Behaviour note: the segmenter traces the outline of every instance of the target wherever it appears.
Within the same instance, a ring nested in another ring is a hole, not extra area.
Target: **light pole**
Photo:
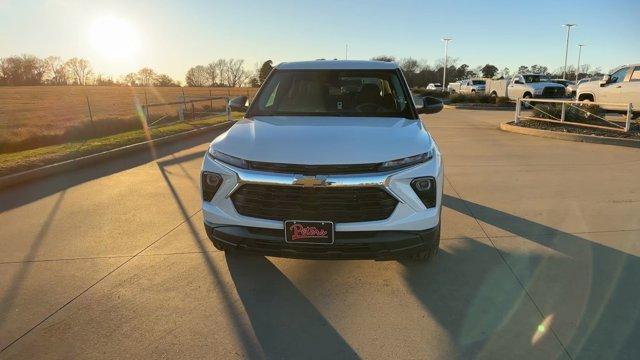
[[[449,38],[444,38],[442,39],[445,43],[445,56],[444,61],[443,76],[442,91],[445,91],[446,85],[446,75],[448,56],[447,52],[448,50],[448,43],[453,39]]]
[[[568,53],[569,43],[570,31],[571,27],[576,26],[576,24],[571,24],[567,23],[569,24],[564,24],[563,26],[567,27],[566,47],[565,53],[565,57],[563,75],[563,79],[566,79],[566,73],[567,63]]]
[[[580,69],[581,51],[583,46],[587,46],[584,44],[578,44],[579,50],[577,66],[576,71],[576,83],[578,82],[579,78]]]

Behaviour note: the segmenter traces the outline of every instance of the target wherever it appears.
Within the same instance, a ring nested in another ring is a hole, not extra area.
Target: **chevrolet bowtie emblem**
[[[299,185],[305,187],[324,186],[329,185],[326,176],[312,176],[294,175],[293,185]]]

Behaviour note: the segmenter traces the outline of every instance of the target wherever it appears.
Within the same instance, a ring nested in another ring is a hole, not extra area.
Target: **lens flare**
[[[532,338],[531,339],[531,344],[534,345],[542,339],[550,327],[553,320],[554,316],[552,313],[551,315],[547,316],[537,327],[533,334]]]

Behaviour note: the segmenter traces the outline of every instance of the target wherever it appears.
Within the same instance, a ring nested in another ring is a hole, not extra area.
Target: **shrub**
[[[445,91],[429,90],[425,88],[413,88],[412,91],[413,95],[422,96],[420,97],[427,96],[438,98],[446,98],[450,95],[448,91]]]
[[[477,103],[488,104],[495,103],[495,98],[485,94],[458,94],[460,93],[449,96],[449,98],[451,103]]]
[[[597,117],[605,117],[606,111],[596,105],[588,104],[566,104],[565,121],[590,124],[599,125],[606,125],[607,123]],[[561,118],[562,108],[562,104],[537,103],[533,102],[533,116],[541,118],[554,120],[558,120]]]
[[[495,103],[499,105],[503,105],[508,104],[511,102],[509,98],[507,97],[496,97],[495,99]]]

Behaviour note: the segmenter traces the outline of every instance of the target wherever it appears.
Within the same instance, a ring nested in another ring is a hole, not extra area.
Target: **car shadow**
[[[264,256],[244,254],[225,254],[230,274],[256,336],[261,346],[266,358],[285,358],[289,359],[310,358],[328,359],[359,358],[356,353],[336,330],[314,306],[279,269]]]
[[[561,353],[548,353],[546,349],[561,349],[551,334],[544,334],[534,344],[531,340],[541,319],[525,292],[499,257],[490,243],[477,239],[464,238],[446,241],[449,245],[439,251],[435,259],[428,263],[409,261],[400,261],[404,266],[406,271],[404,277],[411,292],[421,302],[425,309],[447,333],[456,350],[456,356],[463,359],[480,358],[496,358],[541,357],[541,353],[550,358],[560,357]]]
[[[593,241],[480,204],[445,194],[443,198],[443,205],[451,209],[507,231],[521,238],[505,237],[493,239],[507,245],[511,242],[513,247],[502,246],[497,255],[504,259],[533,298],[545,318],[553,319],[552,326],[571,355],[580,358],[640,358],[640,344],[636,343],[640,336],[640,259],[636,256]],[[445,306],[434,294],[434,284],[427,280],[439,282],[443,275],[440,271],[456,271],[446,264],[451,256],[458,256],[457,263],[470,253],[474,257],[487,250],[475,240],[474,251],[451,254],[442,253],[437,256],[437,266],[413,265],[408,266],[408,281],[417,297],[436,314]],[[473,292],[476,299],[486,292],[501,294],[495,301],[514,307],[519,295],[505,291],[502,281],[492,280],[495,271],[484,262],[476,273],[460,274],[459,279],[466,279],[464,283],[454,281],[448,285],[450,291]],[[466,343],[471,339],[466,330],[472,318],[458,319],[454,316],[443,322],[455,337]],[[525,245],[529,242],[542,246],[542,251],[533,251]],[[493,314],[493,309],[486,314],[491,319],[500,319],[504,314]],[[459,309],[466,313],[472,304],[465,304]],[[477,350],[471,341],[470,353]]]
[[[216,130],[197,135],[187,139],[157,146],[148,150],[135,152],[101,163],[80,167],[74,170],[8,187],[0,190],[0,213],[30,203],[72,187],[92,180],[118,173],[172,154],[187,149],[209,142],[219,134],[227,130],[230,125]],[[204,150],[189,155],[193,158],[204,156]]]

